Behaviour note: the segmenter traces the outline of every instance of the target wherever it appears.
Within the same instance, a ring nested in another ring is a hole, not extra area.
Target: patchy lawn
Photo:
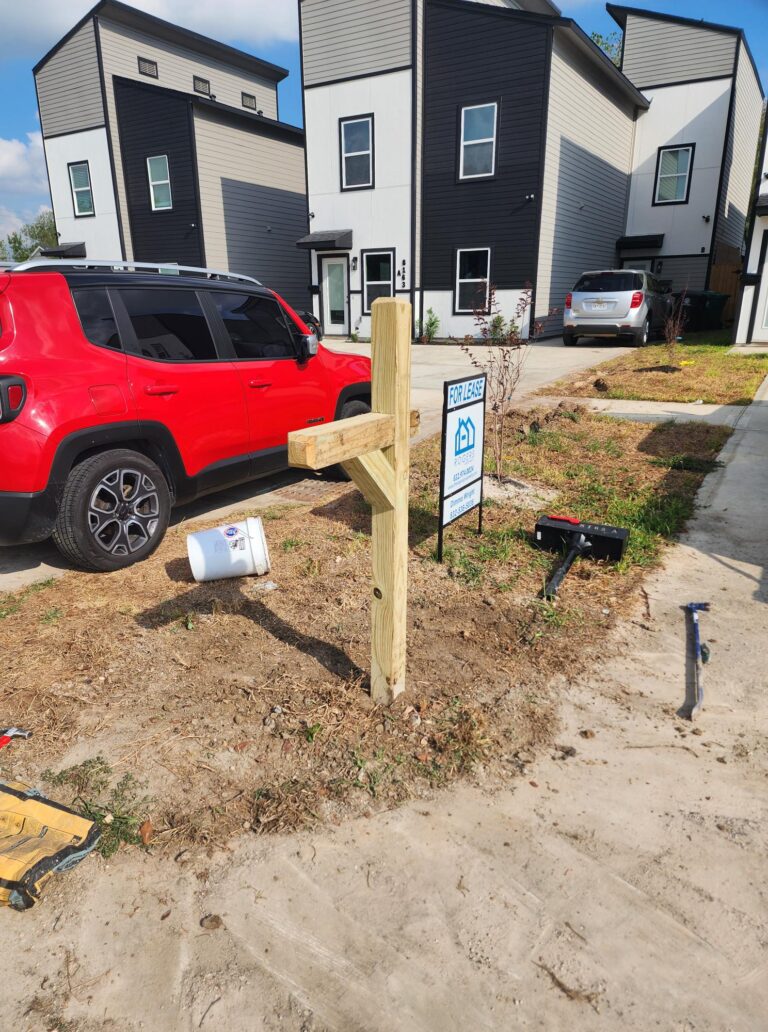
[[[446,565],[435,563],[439,442],[435,438],[415,449],[412,476],[408,691],[389,711],[374,706],[365,690],[370,647],[370,514],[353,485],[317,482],[319,503],[288,506],[263,513],[273,564],[271,576],[197,585],[190,580],[183,527],[173,528],[156,554],[139,566],[107,576],[74,572],[38,588],[0,599],[0,644],[5,666],[4,721],[34,729],[30,742],[12,744],[0,757],[4,770],[82,808],[111,830],[108,847],[149,838],[149,818],[154,846],[177,852],[193,844],[220,845],[241,830],[282,831],[398,804],[465,775],[503,777],[524,772],[527,752],[554,738],[557,721],[553,688],[599,657],[603,636],[634,600],[643,574],[691,514],[696,491],[729,434],[726,429],[696,424],[654,426],[610,420],[563,407],[534,414],[512,414],[508,448],[513,476],[558,493],[550,508],[632,527],[629,553],[618,568],[583,560],[569,575],[556,606],[536,597],[557,558],[537,551],[529,539],[538,510],[508,503],[489,505],[480,539],[470,516],[446,531]]]
[[[700,400],[708,404],[748,405],[768,372],[768,354],[752,355],[728,354],[730,345],[721,342],[724,333],[708,334],[688,334],[685,343],[678,345],[673,364],[665,344],[640,348],[547,386],[538,393],[547,395],[669,402],[692,402]],[[604,381],[601,390],[594,386],[597,379]]]

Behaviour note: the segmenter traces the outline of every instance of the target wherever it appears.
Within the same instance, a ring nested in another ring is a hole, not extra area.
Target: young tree
[[[603,34],[595,31],[591,33],[591,38],[606,55],[611,60],[613,64],[619,67],[621,62],[621,54],[622,38],[620,32],[614,32]]]

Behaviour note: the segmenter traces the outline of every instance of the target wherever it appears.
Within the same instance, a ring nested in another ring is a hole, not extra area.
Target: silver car
[[[672,312],[674,303],[668,288],[660,284],[657,279],[645,270],[619,269],[584,272],[565,300],[563,339],[565,345],[575,345],[579,337],[607,337],[631,340],[636,345],[644,347],[656,333],[663,333],[665,321]]]

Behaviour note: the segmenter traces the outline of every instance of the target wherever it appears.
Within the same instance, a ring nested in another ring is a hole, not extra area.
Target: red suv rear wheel
[[[65,557],[86,570],[109,571],[123,568],[143,559],[155,550],[164,537],[170,517],[171,502],[168,484],[160,469],[144,455],[127,449],[117,449],[90,456],[72,470],[66,482],[53,535],[54,542]]]

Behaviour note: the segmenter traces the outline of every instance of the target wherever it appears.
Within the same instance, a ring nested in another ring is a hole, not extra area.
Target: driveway
[[[422,415],[421,438],[439,430],[443,381],[460,377],[473,371],[470,362],[456,345],[417,345],[412,351],[412,407],[420,409]],[[560,338],[535,343],[528,350],[519,389],[520,397],[566,375],[626,352],[626,348],[596,344],[564,348]],[[279,475],[210,496],[174,512],[174,523],[184,520],[208,519],[219,516],[224,519],[234,511],[263,508],[286,500],[278,494],[282,488],[309,479],[302,475],[288,473]],[[16,548],[0,548],[0,593],[15,590],[60,574],[68,568],[50,541],[39,545]],[[370,355],[370,344],[356,344],[336,340],[325,342],[332,350]],[[488,349],[477,347],[478,356]]]

